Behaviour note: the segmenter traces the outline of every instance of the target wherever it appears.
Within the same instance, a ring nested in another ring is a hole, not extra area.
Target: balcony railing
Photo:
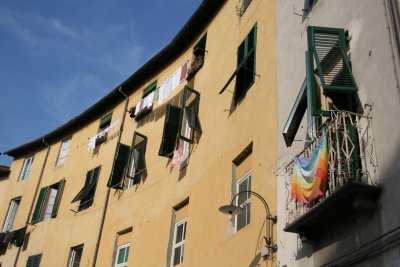
[[[300,204],[290,197],[292,175],[294,166],[294,161],[288,164],[283,170],[288,197],[287,196],[286,211],[287,212],[286,221],[287,225],[285,231],[298,233],[317,230],[318,226],[323,220],[327,221],[333,209],[339,212],[347,205],[354,207],[355,203],[361,201],[355,198],[355,196],[367,196],[362,198],[362,204],[368,203],[364,199],[372,200],[376,199],[380,191],[378,186],[377,173],[378,164],[376,158],[374,137],[372,127],[372,118],[358,114],[340,111],[332,111],[330,119],[325,122],[321,128],[325,128],[327,141],[328,159],[328,185],[325,194],[320,198],[305,205]],[[306,147],[297,157],[310,157],[315,150],[318,142],[317,138]],[[321,129],[319,135],[323,134]]]

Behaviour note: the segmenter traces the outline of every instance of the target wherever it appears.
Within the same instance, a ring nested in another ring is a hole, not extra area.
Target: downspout
[[[107,210],[111,187],[107,187],[106,196],[103,207],[103,211],[99,228],[98,235],[96,243],[92,267],[96,267],[97,258],[103,229]],[[119,144],[122,137],[123,130],[126,114],[129,101],[129,97],[122,90],[120,86],[118,90],[125,98],[125,106],[124,108],[122,120],[119,131],[120,131],[117,142],[114,155],[114,161],[117,152],[118,144]]]
[[[42,138],[42,142],[47,148],[46,155],[42,166],[38,181],[36,186],[34,195],[32,200],[31,203],[30,209],[28,215],[26,219],[26,225],[29,225],[29,219],[31,215],[35,204],[35,200],[39,190],[40,185],[43,175],[44,171],[47,161],[50,150],[50,148],[51,148],[49,144],[45,142],[44,137]],[[19,247],[17,253],[13,266],[16,267],[18,262],[19,257],[21,250],[22,247]]]

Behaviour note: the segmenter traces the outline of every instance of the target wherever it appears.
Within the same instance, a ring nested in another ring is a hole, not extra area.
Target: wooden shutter
[[[255,25],[241,44],[238,49],[237,55],[238,57],[237,63],[235,92],[234,95],[235,103],[238,103],[244,96],[248,90],[254,82],[255,78],[255,64],[256,42],[256,25]]]
[[[287,147],[290,147],[295,137],[302,120],[306,111],[307,107],[307,83],[305,79],[302,85],[302,86],[294,104],[291,111],[282,133]]]
[[[178,107],[168,104],[166,110],[165,120],[164,124],[164,128],[161,142],[159,151],[159,155],[162,156],[171,158],[176,145],[178,134],[180,132],[182,117],[182,109]]]
[[[57,193],[54,204],[52,211],[51,217],[54,218],[57,216],[58,210],[60,204],[63,191],[65,184],[65,179],[62,179],[58,184]]]
[[[124,171],[128,161],[130,149],[130,147],[126,145],[119,143],[118,145],[117,152],[116,157],[115,155],[112,171],[109,180],[107,184],[107,187],[118,188],[122,188],[122,183],[121,183],[123,176]]]
[[[28,257],[27,264],[26,266],[29,267],[38,267],[40,266],[41,258],[42,258],[42,254],[37,254],[39,255],[30,256]]]
[[[100,129],[103,129],[107,127],[111,122],[112,116],[112,112],[110,113],[101,119],[99,126]]]
[[[44,187],[42,188],[41,188],[38,199],[36,204],[35,209],[33,214],[31,223],[34,224],[38,222],[39,222],[41,214],[43,207],[44,201],[46,197],[49,187]]]
[[[132,148],[130,157],[128,170],[131,170],[131,168],[134,168],[134,172],[133,174],[129,172],[128,173],[128,177],[134,179],[134,184],[140,183],[140,179],[145,172],[146,172],[146,168],[145,155],[147,143],[147,137],[137,132],[135,132],[132,141]],[[133,166],[130,165],[133,164]]]
[[[308,26],[307,30],[308,38],[308,51],[312,53],[317,67],[318,74],[325,92],[347,93],[356,92],[357,90],[357,86],[351,70],[350,64],[347,55],[346,37],[344,29]],[[311,69],[314,69],[313,64]]]

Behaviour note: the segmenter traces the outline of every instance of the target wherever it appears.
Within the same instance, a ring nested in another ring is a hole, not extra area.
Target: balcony
[[[328,157],[328,170],[326,191],[320,197],[305,204],[298,203],[290,196],[293,170],[296,164],[292,161],[281,171],[284,176],[288,194],[286,206],[286,232],[298,233],[303,241],[315,241],[329,226],[336,218],[346,219],[360,212],[370,212],[374,210],[381,190],[378,184],[377,175],[377,167],[374,138],[372,128],[372,118],[348,112],[332,112],[330,117],[320,129],[325,129]],[[317,148],[318,140],[314,140],[296,157],[310,157]],[[322,130],[318,134],[324,134]]]

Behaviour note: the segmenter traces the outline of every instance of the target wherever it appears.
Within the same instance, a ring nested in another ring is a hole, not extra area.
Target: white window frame
[[[53,209],[58,192],[59,189],[58,188],[56,189],[51,187],[50,186],[45,200],[44,203],[45,209],[44,207],[42,216],[41,221],[45,221],[46,220],[51,219],[51,217]]]
[[[183,262],[184,252],[184,247],[186,238],[187,218],[184,218],[177,223],[175,224],[174,231],[174,236],[172,250],[171,256],[171,260],[170,267],[175,266],[180,264]],[[174,264],[175,253],[175,249],[177,248],[180,247],[181,249],[180,262],[175,265]],[[180,242],[176,243],[178,231],[177,230],[180,225],[183,225],[183,229],[182,234],[184,238],[182,238],[182,240]]]
[[[242,214],[238,215],[235,215],[235,224],[234,226],[235,232],[239,231],[249,224],[250,222],[250,215],[247,219],[247,209],[250,209],[250,193],[248,193],[248,197],[240,206],[243,210]],[[247,173],[242,176],[242,178],[237,181],[236,186],[236,194],[239,193],[239,187],[243,182],[247,182],[247,191],[251,190],[251,182],[252,170],[249,170]],[[246,224],[242,228],[238,229],[238,216],[242,216],[242,215],[246,216]],[[239,206],[239,195],[235,200],[235,205]],[[250,187],[248,184],[250,179]]]
[[[28,176],[33,162],[34,156],[32,155],[33,156],[26,157],[24,160],[23,164],[18,180],[25,180]]]
[[[128,243],[118,246],[115,261],[115,267],[127,267],[129,254],[130,247],[130,243]],[[125,253],[124,260],[126,260],[122,263],[119,263],[118,265],[118,260],[120,252],[122,249],[126,249],[124,248],[128,248],[128,252],[127,256]]]
[[[70,138],[63,140],[61,143],[59,154],[57,159],[56,166],[60,166],[64,164],[67,158],[69,151],[71,143],[71,138]]]
[[[80,259],[78,263],[78,266],[80,266],[80,262],[82,257],[83,251],[83,249],[84,245],[81,245],[71,248],[71,250],[70,254],[68,267],[74,267],[75,260],[77,253],[78,250],[80,250]]]
[[[21,197],[19,197],[11,200],[9,206],[7,214],[6,219],[3,226],[3,232],[5,232],[11,230],[15,221],[15,220],[21,200]]]

